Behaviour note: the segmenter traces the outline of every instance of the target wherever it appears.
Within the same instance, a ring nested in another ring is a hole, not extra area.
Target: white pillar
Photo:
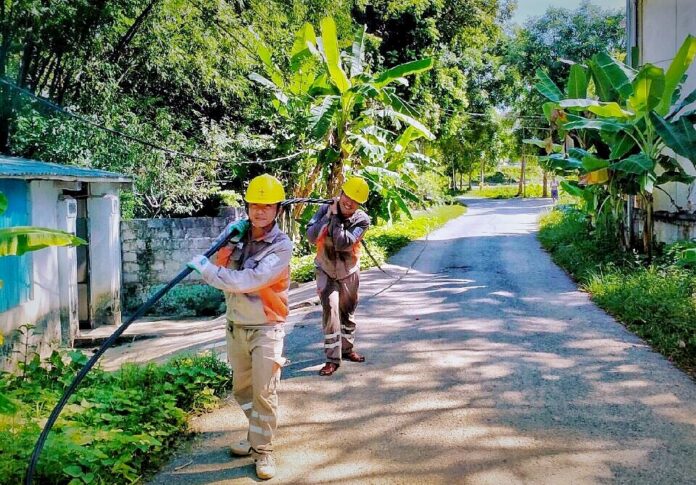
[[[60,294],[59,299],[60,303],[59,310],[61,329],[61,343],[65,346],[72,346],[75,337],[79,328],[77,310],[77,263],[75,247],[59,247],[58,252],[59,286]],[[76,229],[77,205],[76,200],[68,196],[59,196],[57,215],[57,228],[75,235]]]
[[[120,325],[121,321],[120,289],[121,283],[120,211],[120,204],[116,189],[106,184],[93,184],[89,191],[93,194],[88,198],[88,208],[90,248],[89,254],[90,264],[90,319],[93,326],[102,325]]]

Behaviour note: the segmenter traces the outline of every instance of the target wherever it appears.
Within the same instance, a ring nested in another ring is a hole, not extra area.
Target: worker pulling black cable
[[[293,199],[289,199],[281,203],[281,207],[285,209],[291,205],[296,204],[302,203],[321,204],[330,204],[334,202],[334,199],[311,198],[295,198]],[[363,238],[361,242],[366,252],[377,268],[383,273],[393,279],[397,278],[386,271],[385,271],[377,260],[371,252],[365,240]]]
[[[44,426],[32,452],[25,479],[25,485],[31,485],[39,457],[51,430],[68,401],[87,374],[101,357],[117,340],[134,321],[141,317],[167,293],[189,275],[193,270],[189,267],[185,267],[177,276],[140,306],[132,316],[124,323],[101,345],[84,366],[76,375],[52,411]],[[232,224],[228,226],[226,232],[204,255],[209,258],[230,242],[238,242],[245,236],[247,224]],[[303,203],[320,204],[332,203],[334,199],[306,198],[293,198],[281,202],[281,208],[288,210],[291,205]],[[363,240],[362,242],[370,257],[380,270],[389,276],[394,278],[383,270],[377,261],[372,255]]]

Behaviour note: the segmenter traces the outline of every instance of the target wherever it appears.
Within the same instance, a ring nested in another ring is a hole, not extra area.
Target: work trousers
[[[280,380],[281,370],[284,360],[282,356],[284,331],[282,326],[272,325],[255,329],[247,329],[229,324],[227,334],[228,359],[233,371],[233,395],[248,419],[249,424],[247,436],[255,456],[273,452],[272,440],[277,426],[277,411],[278,407],[277,386]]]
[[[340,280],[333,279],[320,269],[316,272],[317,289],[323,310],[322,321],[324,336],[324,349],[327,361],[341,365],[342,354],[351,352],[353,350],[356,327],[354,313],[358,303],[359,277],[359,272],[357,271]]]

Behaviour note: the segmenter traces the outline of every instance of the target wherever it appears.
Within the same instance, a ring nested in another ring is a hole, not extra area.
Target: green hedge
[[[542,244],[551,254],[554,260],[574,276],[597,304],[622,322],[630,329],[650,343],[654,348],[692,374],[696,374],[696,272],[676,265],[675,249],[685,247],[682,243],[666,248],[662,256],[649,265],[620,251],[613,241],[600,239],[593,232],[583,212],[564,207],[541,217],[539,237]]]
[[[222,291],[206,284],[179,284],[173,288],[158,301],[146,314],[152,316],[177,316],[182,317],[205,316],[216,316],[225,312],[225,299]],[[137,298],[126,292],[123,297],[124,309],[130,314],[135,312],[144,302],[143,295],[139,294]],[[165,285],[153,285],[146,294],[153,295]]]
[[[33,483],[48,484],[104,484],[140,482],[146,474],[160,467],[186,428],[188,414],[209,410],[216,407],[220,398],[230,387],[230,368],[214,355],[178,357],[163,365],[150,364],[142,366],[126,364],[119,371],[111,373],[95,369],[89,373],[75,395],[71,398],[49,436],[39,461]],[[46,362],[40,362],[38,356],[20,366],[19,375],[3,374],[0,378],[0,396],[3,404],[0,408],[0,484],[22,483],[30,455],[45,420],[76,372],[84,365],[88,357],[78,352],[63,354],[55,352]]]
[[[454,218],[458,217],[466,212],[466,207],[459,205],[448,205],[444,206],[438,206],[416,214],[413,219],[409,219],[387,226],[372,227],[366,233],[365,240],[370,252],[381,265],[386,259],[400,250],[412,241],[420,238]],[[291,276],[293,281],[306,282],[314,279],[314,255],[293,258],[291,264]],[[364,251],[361,260],[361,269],[366,269],[374,266],[372,259]]]

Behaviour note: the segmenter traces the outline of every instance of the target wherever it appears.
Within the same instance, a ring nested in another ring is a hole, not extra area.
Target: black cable
[[[47,437],[67,402],[87,374],[93,367],[99,359],[115,342],[132,323],[142,316],[170,290],[184,279],[192,272],[191,268],[185,267],[178,275],[151,297],[124,323],[105,341],[74,378],[52,411],[35,445],[28,467],[25,480],[25,485],[31,485],[36,466]],[[332,199],[304,198],[295,198],[282,201],[280,206],[284,208],[296,203],[315,203],[320,204],[332,202]],[[232,233],[212,246],[204,255],[210,257],[226,244],[236,233]]]
[[[67,402],[87,374],[91,370],[98,360],[115,342],[135,320],[143,315],[169,291],[193,271],[191,268],[187,267],[147,301],[124,323],[106,340],[74,378],[52,411],[36,443],[26,472],[25,485],[31,485],[38,460],[49,433]],[[227,243],[237,233],[233,232],[216,243],[205,253],[205,257],[210,257]]]

